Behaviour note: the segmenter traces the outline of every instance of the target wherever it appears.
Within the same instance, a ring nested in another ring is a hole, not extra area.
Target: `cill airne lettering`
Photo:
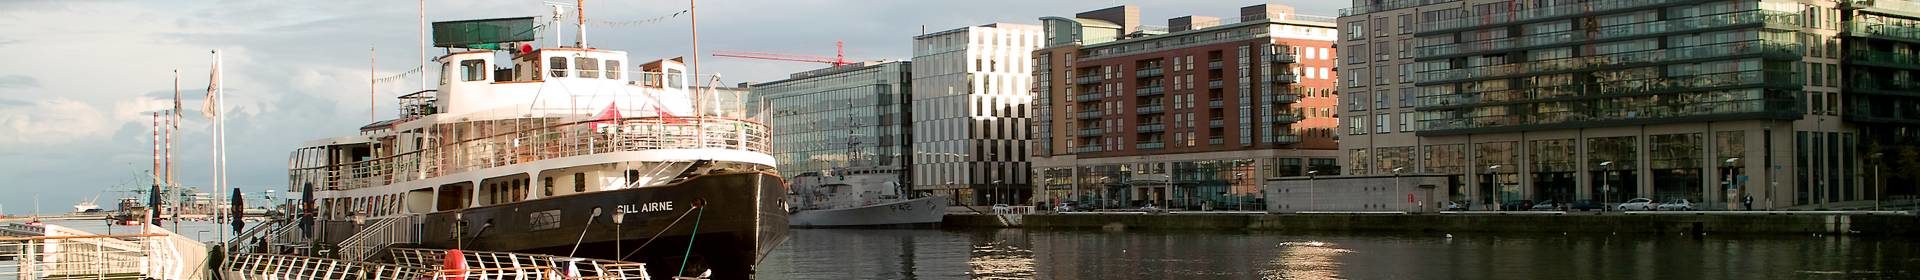
[[[669,211],[673,210],[673,201],[662,201],[660,202],[652,202],[641,204],[632,204],[620,205],[618,210],[624,213],[635,213],[654,212]]]

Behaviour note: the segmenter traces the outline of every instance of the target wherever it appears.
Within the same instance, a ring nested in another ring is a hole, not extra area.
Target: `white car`
[[[1659,204],[1656,206],[1657,210],[1666,211],[1691,211],[1696,210],[1688,200],[1684,199],[1674,199],[1674,200],[1664,203]]]
[[[1001,214],[1007,213],[1011,212],[1011,207],[1006,204],[995,204],[991,206],[991,210],[996,213]]]
[[[1627,211],[1633,210],[1642,211],[1648,211],[1655,210],[1659,204],[1648,198],[1636,198],[1626,201],[1628,202],[1621,203],[1616,206],[1616,210]]]

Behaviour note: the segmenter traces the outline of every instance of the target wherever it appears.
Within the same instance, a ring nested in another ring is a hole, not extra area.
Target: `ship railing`
[[[0,279],[204,279],[206,249],[200,243],[157,227],[148,226],[145,234],[97,235],[48,225],[46,235],[26,237],[0,237]]]
[[[489,125],[453,125],[437,128],[436,135],[465,135],[480,134],[484,136],[445,142],[423,150],[352,163],[291,169],[295,176],[323,176],[324,183],[318,185],[344,189],[354,189],[417,180],[450,174],[550,159],[619,152],[676,149],[722,149],[771,154],[770,131],[767,126],[755,120],[717,117],[669,118],[644,117],[604,120],[584,120],[567,122],[542,120],[527,120],[520,123]]]
[[[423,268],[325,258],[272,254],[241,253],[228,255],[218,271],[228,279],[418,279],[428,271]]]
[[[379,220],[341,242],[339,246],[343,259],[361,261],[368,260],[380,249],[393,244],[410,243],[419,243],[418,228],[418,215],[407,215],[399,217]]]
[[[524,277],[519,279],[605,279],[609,280],[630,279],[648,279],[645,272],[646,266],[641,263],[535,254],[483,251],[463,251],[466,270],[435,269],[437,279],[454,279],[464,275],[471,280],[476,276],[484,276],[479,279],[500,279],[507,276]],[[403,266],[444,268],[439,266],[444,263],[447,251],[438,249],[394,248],[389,250],[392,254],[394,263]]]

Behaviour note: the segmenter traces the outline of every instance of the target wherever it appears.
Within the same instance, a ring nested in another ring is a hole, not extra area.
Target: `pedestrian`
[[[1746,211],[1752,211],[1753,209],[1752,210],[1753,199],[1751,195],[1749,194],[1744,197],[1742,202]]]

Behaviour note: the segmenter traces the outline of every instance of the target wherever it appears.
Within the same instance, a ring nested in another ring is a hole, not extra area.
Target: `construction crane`
[[[853,63],[847,60],[844,55],[844,43],[841,41],[836,41],[836,57],[830,57],[803,55],[778,54],[774,53],[754,52],[716,51],[712,56],[721,57],[727,57],[770,60],[805,62],[826,63],[836,67],[851,64]]]

